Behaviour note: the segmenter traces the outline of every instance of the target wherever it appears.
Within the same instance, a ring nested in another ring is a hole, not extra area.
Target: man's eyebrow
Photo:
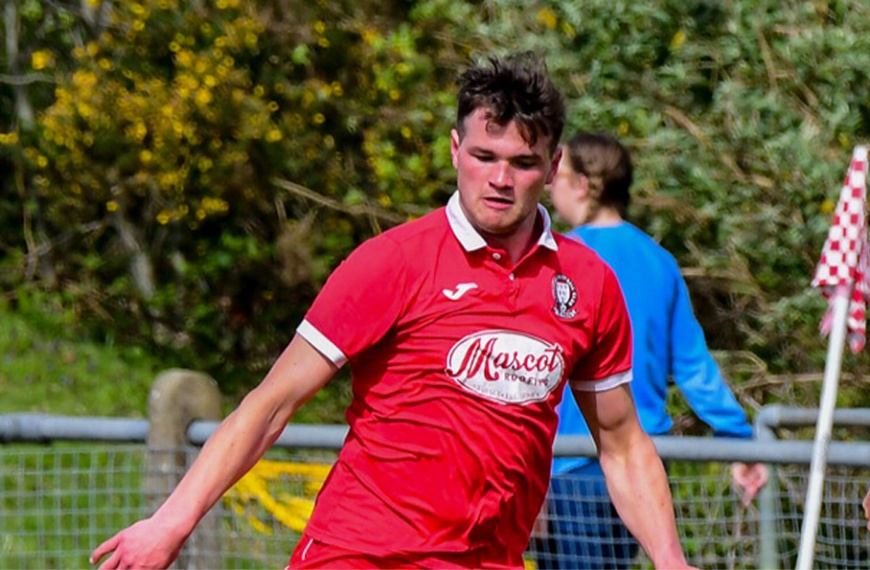
[[[533,163],[539,163],[544,162],[544,158],[538,154],[532,153],[524,153],[522,154],[514,155],[508,158],[513,162]]]
[[[544,158],[540,155],[535,153],[528,153],[524,154],[515,155],[513,158],[517,160],[525,160],[529,159],[537,161],[540,161]]]
[[[508,156],[507,159],[514,161],[541,161],[543,157],[533,152],[525,153]],[[468,149],[470,153],[477,154],[496,155],[497,153],[491,149],[483,146],[472,146]]]
[[[478,153],[496,154],[492,150],[486,147],[482,146],[470,146],[468,150],[473,153]]]

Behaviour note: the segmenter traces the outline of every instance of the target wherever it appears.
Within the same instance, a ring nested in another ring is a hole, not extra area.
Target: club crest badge
[[[553,279],[552,284],[553,293],[555,304],[552,311],[558,316],[565,319],[573,318],[578,312],[573,308],[577,300],[577,291],[575,286],[571,280],[566,276],[558,273]]]

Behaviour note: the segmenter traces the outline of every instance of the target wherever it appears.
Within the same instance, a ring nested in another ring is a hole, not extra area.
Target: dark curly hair
[[[488,120],[503,126],[515,120],[525,141],[532,147],[540,137],[550,137],[549,150],[553,153],[558,146],[565,123],[565,105],[563,96],[548,74],[545,63],[532,52],[528,51],[511,54],[503,58],[492,56],[487,59],[488,65],[474,65],[463,72],[457,79],[458,93],[456,128],[460,135],[464,137],[464,120],[479,108],[486,108]]]

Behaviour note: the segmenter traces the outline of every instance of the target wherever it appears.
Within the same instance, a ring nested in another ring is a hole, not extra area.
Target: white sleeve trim
[[[324,356],[332,362],[339,368],[345,364],[347,360],[346,356],[337,346],[306,320],[303,320],[295,331]]]
[[[608,377],[600,380],[585,380],[569,379],[570,388],[577,390],[587,392],[597,392],[609,390],[630,382],[633,377],[631,368],[628,370]]]

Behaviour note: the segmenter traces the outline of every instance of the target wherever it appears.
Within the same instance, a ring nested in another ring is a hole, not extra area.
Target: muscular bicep
[[[599,455],[610,450],[629,444],[633,435],[641,429],[629,384],[625,383],[610,389],[597,391],[587,391],[572,389],[573,395],[594,439],[599,451]]]

